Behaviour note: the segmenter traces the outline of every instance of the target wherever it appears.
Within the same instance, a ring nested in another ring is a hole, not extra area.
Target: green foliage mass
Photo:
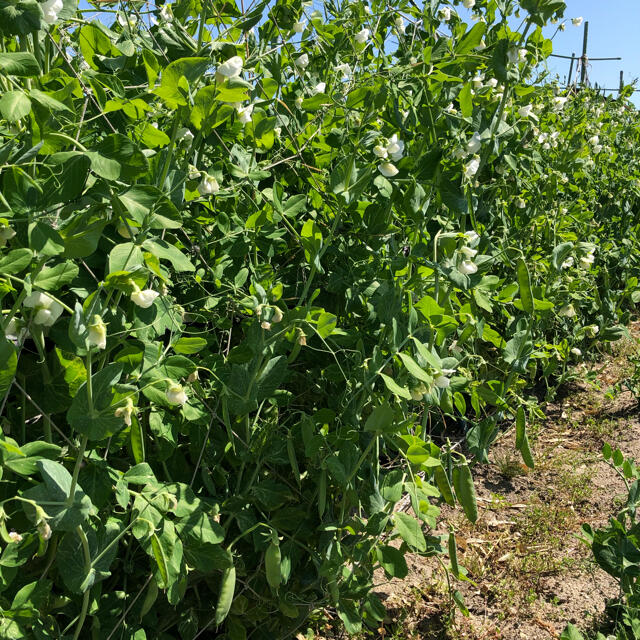
[[[478,514],[469,460],[483,461],[501,427],[516,422],[517,445],[527,465],[534,465],[525,425],[535,407],[528,394],[537,380],[552,390],[566,378],[568,365],[599,344],[619,338],[640,295],[638,121],[627,99],[605,100],[589,91],[567,93],[541,82],[551,45],[540,27],[564,14],[562,1],[478,0],[470,13],[448,2],[326,2],[319,11],[295,0],[243,4],[181,0],[169,5],[100,3],[101,13],[78,9],[73,0],[0,0],[0,403],[3,433],[0,443],[0,635],[4,638],[164,639],[205,637],[270,638],[293,635],[314,610],[333,606],[350,633],[383,620],[384,608],[372,590],[375,569],[400,579],[407,574],[406,552],[434,555],[455,547],[455,538],[434,533],[440,504],[459,502],[472,522]],[[524,24],[513,32],[506,18],[518,9]]]

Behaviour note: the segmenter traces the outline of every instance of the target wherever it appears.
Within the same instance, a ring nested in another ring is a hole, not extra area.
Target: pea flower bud
[[[184,405],[188,399],[185,391],[182,385],[176,383],[172,383],[169,388],[166,394],[168,402],[173,405]]]
[[[126,398],[126,404],[122,407],[117,408],[114,413],[115,417],[123,418],[124,421],[127,426],[131,426],[132,422],[131,417],[135,411],[133,402],[132,398]]]
[[[106,349],[106,326],[100,315],[94,315],[93,322],[89,327],[88,338],[88,342],[90,346],[96,346],[100,349]]]

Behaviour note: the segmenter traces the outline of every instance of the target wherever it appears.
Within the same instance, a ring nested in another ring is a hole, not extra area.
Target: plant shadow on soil
[[[620,479],[601,458],[601,446],[606,442],[621,449],[624,455],[640,459],[640,425],[638,400],[627,390],[612,398],[606,391],[630,373],[629,356],[639,351],[640,321],[631,326],[631,338],[619,342],[600,362],[577,365],[573,382],[562,387],[553,401],[544,405],[545,418],[530,428],[536,466],[532,471],[525,467],[515,446],[513,430],[504,432],[490,451],[490,463],[474,467],[480,517],[472,526],[458,509],[443,507],[439,533],[444,533],[450,524],[455,528],[460,564],[466,569],[469,580],[453,585],[463,596],[470,615],[465,616],[452,604],[443,570],[434,558],[408,557],[409,573],[407,579],[387,581],[380,573],[377,592],[387,607],[388,617],[378,630],[364,633],[360,637],[387,640],[541,640],[558,637],[569,621],[593,637],[598,630],[606,630],[605,607],[619,596],[616,582],[596,565],[586,544],[580,540],[581,525],[588,523],[594,528],[604,525],[622,504],[624,487]],[[313,638],[346,638],[329,619],[322,630],[318,629]]]

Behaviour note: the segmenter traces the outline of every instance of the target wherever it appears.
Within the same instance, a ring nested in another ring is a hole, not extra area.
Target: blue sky
[[[622,57],[623,61],[611,61],[593,62],[588,71],[591,82],[610,88],[617,88],[619,84],[619,74],[622,69],[625,74],[625,84],[640,76],[640,0],[565,0],[567,5],[565,15],[569,20],[565,31],[557,34],[554,39],[554,53],[565,55],[581,55],[582,49],[583,27],[573,27],[569,19],[580,16],[589,21],[589,32],[588,55],[592,57]],[[569,70],[569,60],[551,59],[549,63],[549,69],[564,78]],[[635,104],[640,105],[640,93],[636,93],[634,99]]]

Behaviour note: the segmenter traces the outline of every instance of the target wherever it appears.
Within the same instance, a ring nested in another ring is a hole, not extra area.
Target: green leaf
[[[408,372],[416,378],[425,382],[430,383],[433,381],[432,377],[423,370],[408,354],[404,353],[398,353],[399,356]]]
[[[0,113],[3,118],[11,122],[17,121],[29,114],[31,110],[31,102],[26,94],[22,91],[13,90],[4,92],[0,100]]]
[[[37,89],[34,88],[29,91],[29,96],[36,102],[46,109],[53,111],[66,111],[71,113],[71,109],[61,102],[50,95]]]
[[[395,527],[402,538],[411,548],[419,552],[426,550],[426,541],[422,531],[420,522],[410,515],[402,512],[398,512],[394,514]]]
[[[175,109],[179,106],[186,106],[189,89],[189,85],[195,82],[208,68],[210,64],[209,58],[193,57],[191,58],[181,58],[170,63],[162,72],[162,77],[160,86],[154,90],[154,93],[160,97],[170,109]]]
[[[397,548],[386,545],[376,548],[376,557],[388,577],[393,578],[404,579],[408,574],[408,568],[403,553]]]
[[[382,377],[387,387],[394,395],[410,400],[412,399],[410,391],[406,387],[402,387],[396,383],[393,379],[384,373],[378,374]]]
[[[12,52],[8,53],[4,52],[0,54],[0,72],[9,75],[13,75],[21,77],[36,76],[42,74],[39,65],[34,55],[29,52]]]
[[[459,93],[458,98],[460,104],[461,112],[464,117],[471,117],[473,114],[473,107],[472,94],[471,83],[467,82]]]
[[[84,522],[96,510],[89,498],[78,484],[76,488],[73,503],[67,502],[72,482],[71,474],[60,463],[45,459],[41,459],[36,464],[44,482],[25,491],[23,496],[40,504],[49,517],[48,522],[52,530],[71,531]],[[24,503],[24,508],[28,516],[35,522],[36,518],[35,511],[31,505]]]
[[[194,337],[186,337],[182,336],[172,346],[175,352],[184,355],[189,355],[197,353],[206,347],[208,343],[204,338]]]
[[[459,41],[455,48],[456,55],[460,55],[468,53],[477,47],[481,42],[486,30],[486,22],[478,22],[470,30],[469,29]]]
[[[9,274],[15,274],[19,273],[28,267],[31,263],[33,256],[33,252],[27,248],[23,248],[10,251],[4,257],[0,258],[0,273]]]
[[[67,414],[67,419],[72,427],[79,433],[88,436],[90,440],[100,440],[112,435],[124,427],[123,417],[116,417],[112,403],[114,395],[114,386],[120,378],[122,373],[122,364],[109,364],[92,376],[92,386],[93,396],[90,404],[86,382],[80,387]]]
[[[568,624],[568,625],[560,637],[560,640],[584,640],[584,636],[580,632],[573,624]]]
[[[42,11],[37,0],[20,0],[18,3],[10,0],[0,0],[0,31],[6,35],[19,35],[24,36],[30,33],[39,31],[41,25]]]
[[[557,245],[553,251],[552,256],[552,263],[554,267],[557,271],[562,271],[562,265],[568,257],[573,249],[574,245],[572,242],[565,242]]]
[[[79,270],[78,266],[71,261],[66,261],[52,267],[44,267],[34,280],[33,285],[46,291],[55,291],[70,283],[78,276]]]
[[[109,272],[112,273],[123,271],[128,271],[134,269],[143,263],[143,257],[141,249],[132,242],[117,244],[111,251],[109,255]]]
[[[365,430],[380,433],[387,431],[393,426],[395,420],[395,416],[394,412],[386,400],[383,404],[375,408],[367,419],[365,425]]]
[[[195,271],[195,267],[187,257],[177,248],[173,245],[161,239],[156,240],[146,239],[143,244],[143,248],[150,252],[158,258],[168,260],[171,264],[175,271],[180,272],[188,271],[189,272]]]
[[[42,256],[51,257],[61,254],[64,250],[64,242],[58,231],[53,228],[48,224],[43,222],[34,222],[28,226],[29,247]]]
[[[16,348],[13,343],[3,337],[0,337],[0,402],[2,402],[6,393],[10,387],[17,369],[17,359]]]

